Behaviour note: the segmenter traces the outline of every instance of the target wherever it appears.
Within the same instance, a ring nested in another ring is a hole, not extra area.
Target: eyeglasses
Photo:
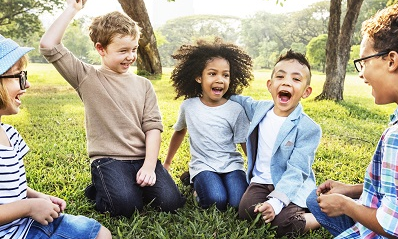
[[[20,89],[22,90],[26,89],[27,73],[27,71],[22,71],[18,74],[10,75],[4,75],[0,76],[0,78],[17,78],[19,79]]]
[[[374,57],[377,57],[385,55],[389,53],[391,51],[389,50],[384,50],[386,51],[382,51],[377,53],[376,54],[361,58],[357,59],[353,61],[354,63],[354,65],[357,71],[360,72],[363,68],[364,64],[364,60]]]

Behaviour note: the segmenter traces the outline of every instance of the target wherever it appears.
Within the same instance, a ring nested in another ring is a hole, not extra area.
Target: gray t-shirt
[[[199,173],[203,171],[210,171],[220,173],[225,173],[237,170],[244,170],[244,163],[242,155],[237,151],[236,144],[241,143],[245,143],[249,125],[249,121],[241,105],[235,102],[229,100],[221,106],[214,107],[210,107],[203,104],[198,97],[185,100],[181,105],[177,122],[174,126],[174,130],[179,131],[187,127],[189,135],[191,159],[189,164],[190,180]]]

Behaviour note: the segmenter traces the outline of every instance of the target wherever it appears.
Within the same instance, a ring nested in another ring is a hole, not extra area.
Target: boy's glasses
[[[0,78],[17,78],[19,79],[20,89],[22,90],[26,89],[27,73],[27,71],[22,71],[18,74],[10,75],[4,75],[0,76]]]
[[[354,63],[354,65],[357,71],[359,72],[363,69],[364,63],[365,60],[373,57],[377,57],[385,55],[389,53],[391,51],[389,50],[384,50],[386,51],[382,51],[377,53],[376,54],[361,58],[357,59],[353,61]]]

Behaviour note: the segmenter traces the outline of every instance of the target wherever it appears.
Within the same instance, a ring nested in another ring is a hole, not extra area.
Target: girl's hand
[[[58,218],[61,211],[60,206],[51,202],[52,201],[44,198],[30,198],[32,199],[27,199],[25,200],[29,200],[30,206],[30,211],[29,216],[36,221],[43,225],[47,225],[52,222],[56,218]]]

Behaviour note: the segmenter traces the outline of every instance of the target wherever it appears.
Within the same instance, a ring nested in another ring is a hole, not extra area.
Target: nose
[[[26,79],[25,85],[25,89],[30,88],[31,85],[29,81],[27,80]]]
[[[135,60],[137,55],[137,52],[134,52],[132,51],[128,54],[127,59],[130,60]]]

